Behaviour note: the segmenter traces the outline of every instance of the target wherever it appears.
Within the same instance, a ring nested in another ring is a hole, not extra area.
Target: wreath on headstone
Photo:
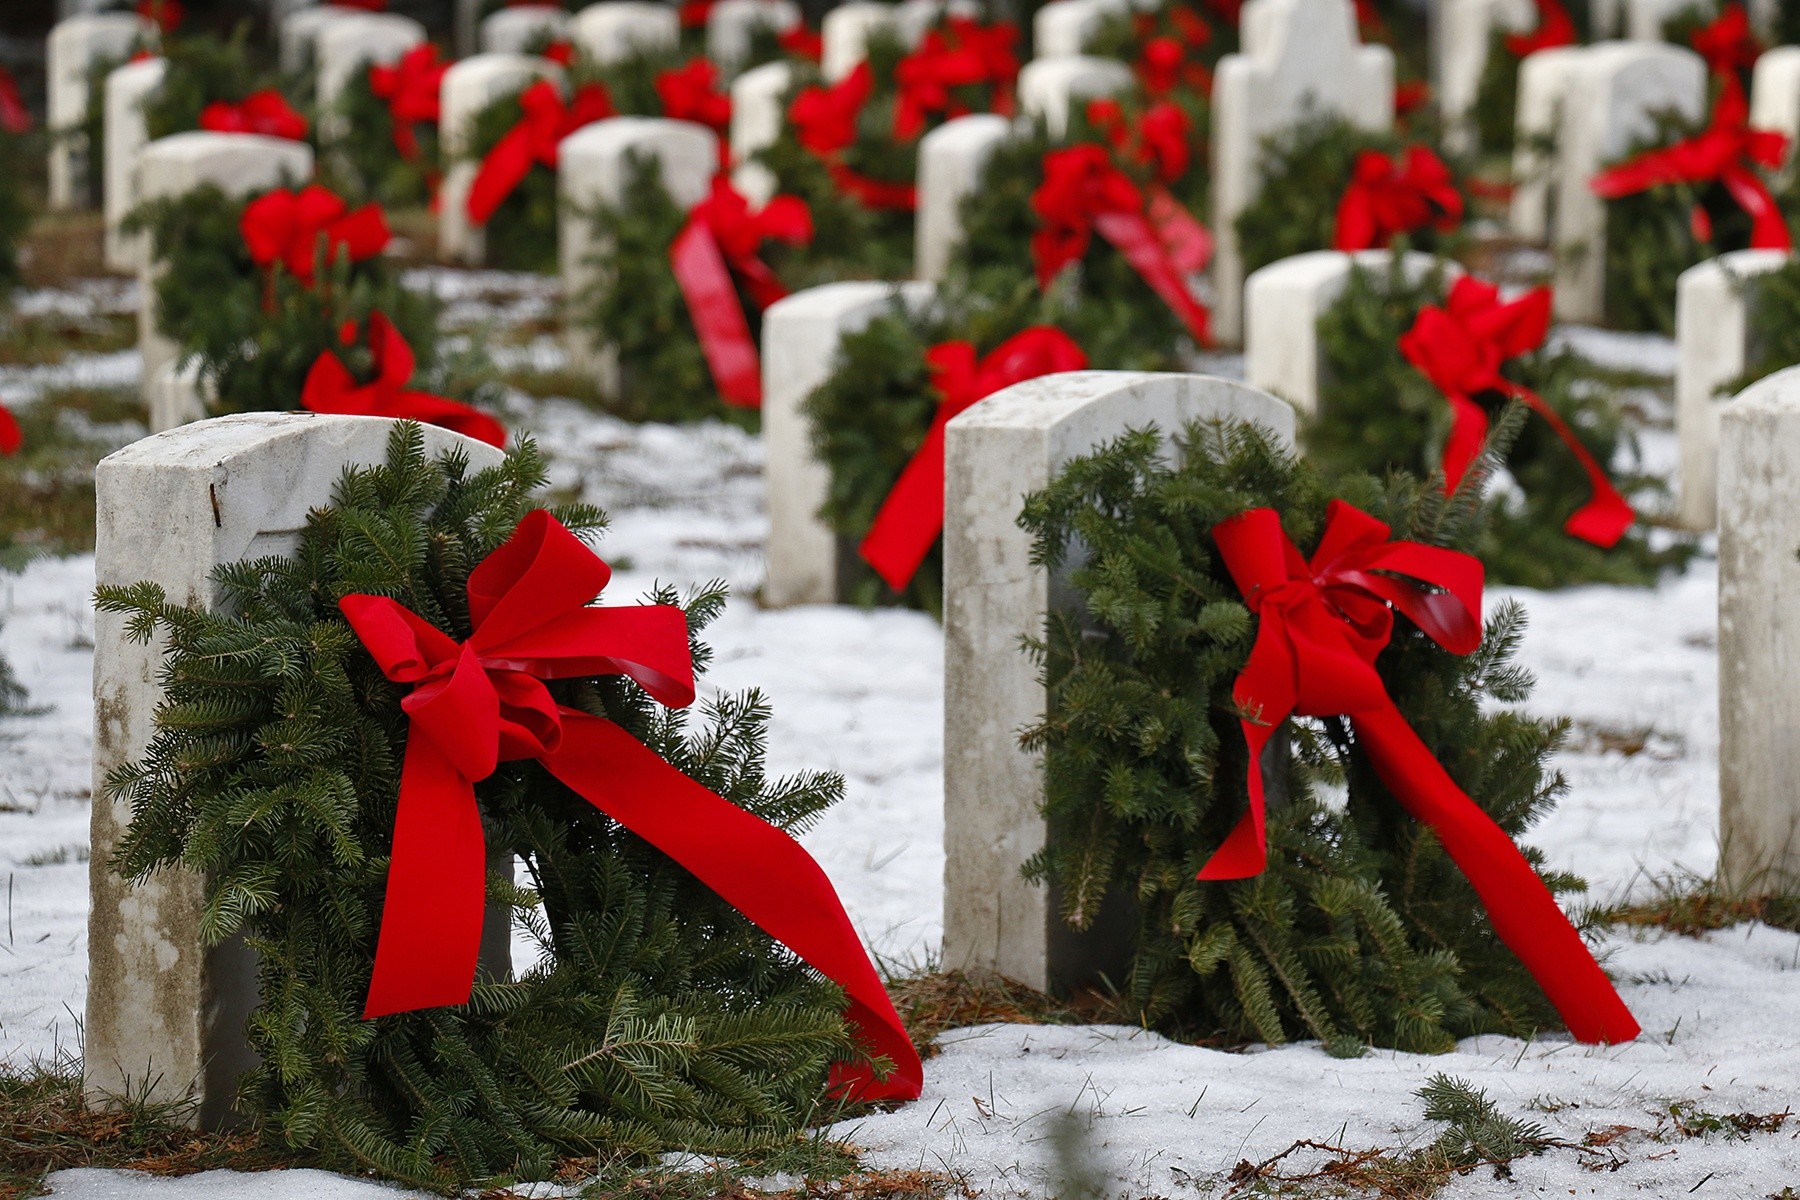
[[[334,112],[338,127],[321,165],[323,175],[341,194],[395,208],[420,207],[433,200],[442,171],[439,131],[441,79],[448,66],[435,45],[421,42],[392,64],[370,64],[352,75],[337,98]]]
[[[1755,382],[1786,368],[1800,364],[1800,260],[1791,259],[1774,271],[1749,275],[1737,283],[1747,314],[1747,344],[1746,369],[1740,377],[1722,386],[1721,394],[1727,396],[1738,394]]]
[[[149,583],[101,589],[100,609],[127,614],[134,637],[167,633],[163,696],[146,756],[110,775],[106,791],[133,812],[114,867],[133,882],[180,864],[208,879],[202,934],[212,944],[241,935],[256,952],[260,1000],[245,1029],[259,1063],[242,1078],[238,1103],[269,1142],[446,1192],[492,1177],[546,1179],[563,1156],[642,1162],[671,1151],[741,1154],[791,1141],[828,1101],[916,1096],[919,1061],[825,876],[788,835],[841,797],[841,778],[813,772],[772,780],[762,766],[769,706],[757,692],[717,697],[690,716],[694,676],[710,659],[697,634],[722,611],[724,589],[657,590],[644,606],[586,607],[610,572],[575,536],[604,524],[595,509],[538,509],[544,463],[529,444],[479,473],[457,454],[427,459],[418,425],[397,424],[385,466],[347,471],[328,505],[311,511],[296,552],[221,567],[221,611],[182,608]],[[512,979],[476,973],[483,903],[527,932],[540,957]],[[483,867],[488,855],[524,861],[526,884]]]
[[[1481,626],[1475,504],[1403,475],[1332,481],[1249,425],[1194,424],[1166,450],[1156,429],[1135,431],[1070,463],[1023,507],[1036,561],[1067,572],[1070,599],[1032,649],[1043,660],[1049,710],[1023,741],[1043,754],[1048,843],[1027,872],[1057,889],[1063,921],[1078,931],[1122,919],[1130,958],[1115,981],[1141,1021],[1182,1036],[1232,1043],[1318,1038],[1332,1054],[1356,1054],[1369,1044],[1416,1052],[1445,1052],[1461,1037],[1492,1032],[1526,1036],[1564,1020],[1582,1041],[1630,1039],[1638,1029],[1551,898],[1583,887],[1513,843],[1566,787],[1548,764],[1568,725],[1519,712],[1531,681],[1514,663],[1525,613],[1505,602]]]
[[[284,94],[281,83],[273,74],[258,69],[246,44],[248,26],[241,26],[226,40],[202,36],[165,39],[163,52],[168,64],[162,83],[142,101],[150,141],[192,130],[257,133],[294,140],[307,141],[312,125]]]
[[[1490,32],[1488,51],[1469,116],[1479,142],[1480,154],[1485,158],[1509,161],[1516,141],[1517,98],[1520,63],[1529,54],[1546,49],[1579,43],[1582,39],[1578,19],[1586,16],[1583,5],[1572,11],[1559,0],[1536,0],[1536,24],[1528,31],[1512,33],[1498,27]]]
[[[1544,346],[1550,299],[1543,288],[1508,302],[1471,277],[1450,284],[1442,268],[1410,277],[1397,254],[1386,273],[1356,267],[1343,294],[1319,319],[1321,385],[1318,410],[1300,433],[1310,460],[1332,475],[1403,471],[1419,477],[1462,478],[1483,443],[1487,422],[1520,396],[1538,410],[1522,424],[1497,463],[1510,483],[1489,501],[1471,543],[1495,582],[1550,588],[1585,582],[1651,584],[1665,567],[1683,565],[1693,550],[1692,541],[1632,523],[1623,496],[1657,495],[1661,484],[1640,467],[1613,475],[1622,457],[1635,462],[1640,455],[1615,395],[1631,381],[1597,367],[1569,348]],[[1471,355],[1502,364],[1495,379],[1458,378]]]

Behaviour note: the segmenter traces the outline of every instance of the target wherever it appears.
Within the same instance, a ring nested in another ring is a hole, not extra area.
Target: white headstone
[[[280,21],[278,27],[279,62],[282,72],[290,74],[316,68],[316,42],[327,26],[340,21],[370,16],[367,10],[347,6],[320,4],[295,9]]]
[[[1099,31],[1109,16],[1130,11],[1131,5],[1124,0],[1051,0],[1036,11],[1032,24],[1034,58],[1049,58],[1086,54],[1089,40]]]
[[[1078,103],[1093,98],[1115,96],[1128,92],[1137,84],[1130,66],[1117,59],[1083,55],[1035,59],[1021,67],[1017,82],[1017,97],[1021,113],[1028,117],[1043,119],[1051,136],[1058,139],[1066,133],[1071,115]]]
[[[577,11],[570,25],[571,38],[579,50],[597,64],[607,65],[641,52],[675,49],[679,40],[679,17],[675,5],[645,0],[604,0]]]
[[[49,206],[58,211],[89,207],[88,193],[76,185],[82,180],[93,186],[92,172],[100,171],[102,147],[85,145],[78,131],[87,118],[90,95],[90,73],[96,61],[127,58],[136,45],[155,41],[155,25],[132,13],[83,13],[58,22],[50,31],[45,48],[47,126],[59,136],[52,140],[47,163]]]
[[[1584,60],[1585,48],[1567,45],[1534,52],[1523,59],[1518,74],[1512,178],[1514,190],[1509,209],[1509,223],[1514,234],[1525,241],[1543,245],[1550,238],[1550,201],[1555,180],[1556,155],[1544,152],[1540,144],[1556,136],[1577,70]]]
[[[1676,378],[1676,416],[1681,449],[1680,515],[1684,524],[1699,531],[1713,528],[1717,515],[1719,456],[1719,415],[1730,396],[1720,395],[1720,388],[1746,372],[1750,353],[1750,298],[1744,293],[1748,280],[1783,267],[1790,258],[1784,251],[1746,250],[1729,253],[1696,265],[1681,274],[1677,285],[1676,328],[1678,359]]]
[[[138,203],[137,162],[139,153],[149,140],[143,105],[146,99],[160,87],[167,71],[167,59],[156,57],[121,66],[108,75],[105,88],[103,203],[105,223],[105,264],[111,271],[130,272],[137,270],[142,252],[142,235],[128,236],[120,229],[125,218]]]
[[[1292,403],[1301,414],[1316,414],[1323,385],[1318,329],[1319,319],[1341,296],[1358,268],[1383,281],[1391,268],[1392,254],[1384,249],[1350,253],[1318,251],[1284,259],[1253,272],[1245,283],[1245,382]],[[1408,278],[1415,281],[1427,275],[1440,260],[1418,251],[1407,254],[1404,266]],[[1461,273],[1455,264],[1443,259],[1447,279]]]
[[[802,13],[793,0],[718,0],[706,14],[706,55],[728,76],[738,74],[750,57],[754,39],[760,31],[768,30],[777,34],[786,33],[802,23]]]
[[[777,191],[779,183],[772,171],[762,164],[749,161],[755,153],[779,140],[785,119],[784,102],[796,81],[796,69],[791,62],[771,62],[745,71],[730,84],[731,110],[729,133],[734,186],[754,203],[766,203]]]
[[[209,950],[200,936],[205,884],[198,874],[178,869],[160,871],[144,884],[129,885],[110,868],[115,850],[130,821],[129,804],[106,802],[102,788],[109,771],[142,756],[152,736],[163,639],[146,646],[126,637],[124,616],[101,612],[95,619],[95,710],[87,995],[82,1076],[90,1102],[107,1107],[128,1096],[158,1103],[196,1099],[192,1122],[214,1129],[228,1120],[241,1073],[254,1063],[245,1039],[245,1021],[257,1001],[254,956],[238,939]],[[292,551],[310,509],[329,502],[333,485],[347,466],[383,462],[391,422],[377,418],[259,413],[222,417],[146,438],[105,458],[96,471],[97,535],[95,568],[99,585],[160,584],[173,604],[216,605],[215,567],[253,556]],[[428,453],[456,446],[479,468],[498,461],[498,450],[447,431],[425,427]]]
[[[1015,523],[1023,497],[1045,487],[1065,463],[1132,429],[1154,426],[1170,437],[1197,419],[1237,419],[1265,426],[1291,445],[1295,414],[1287,404],[1244,384],[1205,376],[1078,371],[1043,377],[1000,391],[951,420],[947,429],[944,552],[945,707],[945,969],[996,972],[1042,990],[1060,989],[1082,982],[1104,950],[1066,933],[1049,889],[1024,880],[1020,868],[1044,843],[1042,763],[1018,746],[1018,733],[1045,713],[1046,695],[1037,664],[1020,650],[1019,638],[1044,634],[1054,587],[1047,571],[1031,563],[1031,537]]]
[[[894,6],[872,0],[848,0],[830,9],[824,16],[821,26],[822,51],[821,70],[826,82],[835,82],[847,76],[856,66],[867,58],[868,41],[877,30],[892,27]]]
[[[1800,368],[1790,368],[1758,382],[1721,409],[1719,455],[1719,656],[1720,872],[1724,886],[1741,895],[1792,894],[1800,884],[1800,798],[1793,785],[1800,772],[1800,694],[1800,622],[1794,621],[1793,600],[1800,592],[1800,446]]]
[[[500,8],[482,19],[479,28],[479,48],[482,53],[522,54],[530,52],[544,43],[568,39],[570,17],[566,10],[558,6],[541,5]]]
[[[346,118],[335,106],[353,79],[373,65],[392,66],[414,47],[428,40],[424,26],[410,17],[388,13],[366,13],[355,19],[332,22],[323,28],[314,41],[315,103],[320,114],[319,129],[322,142],[335,141],[346,133]]]
[[[145,382],[150,432],[157,433],[206,418],[207,394],[198,359],[191,359],[184,365],[177,361],[164,362]]]
[[[962,239],[961,208],[965,198],[978,188],[982,174],[996,147],[1010,135],[1012,124],[996,114],[974,114],[950,120],[924,135],[919,142],[915,239],[915,274],[920,280],[941,281],[955,249]]]
[[[629,178],[627,156],[654,157],[660,162],[663,182],[675,204],[689,209],[706,197],[718,165],[718,139],[711,129],[696,123],[663,118],[617,117],[589,124],[561,142],[559,172],[559,263],[565,301],[572,304],[602,276],[605,248],[596,237],[589,214],[596,206],[621,204]],[[578,365],[596,372],[603,390],[611,394],[621,386],[615,349],[596,340],[596,332],[571,321],[568,333],[570,355]]]
[[[482,50],[479,40],[479,26],[487,0],[453,0],[452,27],[452,39],[456,57],[460,58],[474,55]],[[556,7],[561,8],[560,3],[549,0]]]
[[[763,604],[775,608],[838,602],[840,543],[837,535],[818,515],[830,492],[830,468],[814,456],[813,426],[803,410],[803,402],[833,374],[841,340],[892,310],[896,300],[915,311],[925,309],[936,293],[930,283],[837,282],[797,292],[767,308],[762,328],[763,420],[766,489],[770,523]]]
[[[1606,203],[1590,188],[1592,178],[1604,165],[1625,155],[1637,142],[1655,133],[1658,114],[1671,110],[1696,123],[1705,117],[1707,88],[1706,64],[1693,51],[1660,42],[1614,42],[1585,47],[1578,61],[1563,110],[1557,141],[1555,203],[1552,244],[1556,254],[1555,311],[1559,320],[1592,323],[1603,318],[1606,229]]]
[[[1750,122],[1753,127],[1781,132],[1790,139],[1788,161],[1785,170],[1791,172],[1795,160],[1795,144],[1800,142],[1800,46],[1786,45],[1772,48],[1760,55],[1753,70]]]
[[[439,258],[444,261],[478,266],[486,255],[483,230],[469,221],[466,205],[468,194],[480,166],[472,157],[475,118],[486,108],[504,96],[516,94],[541,78],[562,79],[563,71],[548,59],[528,54],[478,54],[452,64],[445,72],[440,83],[440,144],[447,166],[440,188],[437,218]]]
[[[1670,19],[1689,11],[1697,10],[1709,18],[1717,13],[1717,0],[1623,0],[1624,36],[1630,40],[1643,41],[1664,41],[1665,26]],[[1602,10],[1610,6],[1602,2]],[[1617,5],[1620,0],[1612,0],[1613,5]]]
[[[312,149],[302,143],[263,135],[193,131],[150,142],[139,154],[139,194],[144,201],[181,195],[205,184],[214,184],[232,196],[246,196],[283,185],[299,185],[309,180],[313,171]],[[143,378],[147,384],[165,364],[175,361],[179,348],[158,329],[155,283],[161,269],[148,247],[140,258],[139,344],[143,359]]]
[[[1466,118],[1474,106],[1492,45],[1494,31],[1519,32],[1534,28],[1538,18],[1532,0],[1438,0],[1431,26],[1435,97],[1459,148],[1473,147],[1474,133]]]
[[[1241,28],[1243,52],[1222,58],[1215,73],[1212,103],[1212,152],[1216,297],[1212,327],[1215,339],[1230,345],[1241,337],[1244,264],[1236,234],[1236,219],[1261,191],[1261,151],[1266,138],[1312,114],[1334,113],[1365,129],[1382,132],[1391,126],[1394,113],[1394,58],[1389,48],[1359,44],[1351,0],[1249,0],[1242,9]]]

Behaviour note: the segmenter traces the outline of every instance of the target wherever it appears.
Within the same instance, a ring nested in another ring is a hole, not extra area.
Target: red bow
[[[1116,248],[1152,290],[1168,304],[1199,344],[1209,344],[1209,313],[1190,293],[1180,260],[1184,255],[1173,250],[1146,212],[1144,193],[1116,166],[1103,146],[1083,144],[1050,151],[1044,158],[1044,181],[1033,194],[1031,205],[1040,222],[1032,238],[1032,254],[1040,287],[1047,290],[1058,272],[1085,256],[1095,230]]]
[[[1184,110],[1172,101],[1159,101],[1146,108],[1134,128],[1129,122],[1119,101],[1108,96],[1089,100],[1086,110],[1087,119],[1114,149],[1152,167],[1162,182],[1172,183],[1184,176],[1191,164],[1191,124]]]
[[[1604,198],[1615,199],[1665,185],[1720,183],[1752,221],[1751,248],[1790,251],[1793,246],[1787,223],[1766,183],[1753,167],[1779,168],[1785,156],[1789,139],[1777,131],[1750,129],[1747,101],[1735,76],[1728,78],[1716,102],[1711,122],[1704,132],[1661,149],[1650,150],[1625,163],[1603,170],[1591,180],[1591,189]],[[1693,211],[1694,236],[1701,241],[1712,240],[1711,220],[1697,203]]]
[[[1538,394],[1502,376],[1500,369],[1505,360],[1540,347],[1548,331],[1553,304],[1550,288],[1538,288],[1509,303],[1500,302],[1498,286],[1464,275],[1453,284],[1445,308],[1425,306],[1399,342],[1403,355],[1443,393],[1453,409],[1453,425],[1441,458],[1447,491],[1454,491],[1480,453],[1488,431],[1488,414],[1473,397],[1489,390],[1520,400],[1547,420],[1587,473],[1593,496],[1565,522],[1565,533],[1602,547],[1614,546],[1635,518],[1631,507],[1612,485],[1602,468],[1559,415]]]
[[[1403,161],[1367,149],[1359,154],[1354,163],[1352,180],[1341,197],[1336,217],[1335,248],[1341,252],[1387,247],[1395,236],[1429,227],[1442,231],[1454,229],[1463,218],[1464,204],[1447,166],[1429,147],[1417,145],[1407,148]]]
[[[817,63],[822,57],[822,36],[802,22],[795,25],[779,34],[777,40],[779,47],[790,56]]]
[[[1575,44],[1578,39],[1574,21],[1560,0],[1535,0],[1539,20],[1537,26],[1528,33],[1506,35],[1505,44],[1509,52],[1519,58],[1541,50]]]
[[[1010,86],[1017,75],[1019,67],[1014,48],[1018,35],[1015,26],[1002,22],[987,27],[972,18],[951,16],[942,31],[935,29],[926,32],[919,45],[900,60],[895,70],[896,98],[893,133],[897,140],[908,141],[920,136],[932,116],[959,117],[971,111],[954,95],[955,89],[987,86],[994,92],[990,101],[996,111],[1010,110]]]
[[[441,114],[440,95],[442,79],[451,64],[439,60],[437,47],[429,42],[410,48],[393,66],[373,64],[369,67],[369,82],[372,93],[387,104],[391,120],[393,141],[401,156],[410,161],[419,157],[420,149],[413,126],[420,123],[438,123]]]
[[[1621,1043],[1637,1036],[1638,1026],[1534,870],[1504,831],[1456,785],[1395,707],[1374,664],[1391,639],[1396,609],[1445,650],[1465,655],[1479,646],[1483,569],[1473,556],[1407,541],[1389,542],[1389,527],[1342,501],[1332,501],[1318,548],[1309,563],[1286,534],[1274,509],[1252,509],[1212,529],[1222,559],[1258,623],[1253,649],[1232,690],[1249,752],[1249,810],[1197,876],[1203,880],[1239,879],[1259,874],[1266,866],[1265,813],[1260,763],[1263,750],[1276,728],[1290,716],[1346,716],[1381,781],[1408,812],[1428,827],[1478,893],[1501,939],[1526,965],[1579,1041]]]
[[[9,456],[15,454],[21,447],[23,443],[22,431],[14,415],[4,405],[0,405],[0,455]]]
[[[341,251],[353,263],[380,255],[391,237],[381,206],[372,203],[350,212],[344,200],[320,185],[312,184],[297,192],[282,188],[270,191],[247,203],[240,218],[240,228],[254,263],[271,269],[279,261],[305,287],[312,287],[322,239],[325,263],[333,262]]]
[[[305,118],[290,106],[281,93],[273,89],[265,89],[250,94],[240,102],[213,101],[204,107],[199,118],[200,128],[206,131],[261,134],[291,140],[304,140],[308,131],[308,124]]]
[[[1014,384],[1054,373],[1084,370],[1088,364],[1085,353],[1067,334],[1051,326],[1034,326],[1021,331],[978,360],[974,344],[964,341],[943,342],[927,350],[925,357],[941,399],[924,439],[884,500],[859,547],[859,554],[895,592],[905,589],[942,531],[944,520],[945,427],[949,421],[984,398]]]
[[[613,722],[555,702],[544,680],[625,675],[667,706],[684,707],[695,698],[686,615],[675,606],[589,607],[610,580],[610,568],[544,510],[526,515],[508,541],[476,567],[467,580],[471,634],[462,644],[387,597],[351,594],[339,601],[344,616],[387,678],[413,688],[401,702],[409,720],[388,882],[365,1018],[467,1002],[476,970],[484,901],[485,844],[474,787],[505,761],[531,759],[612,819],[676,861],[767,933],[846,991],[849,1020],[874,1054],[888,1056],[896,1069],[880,1082],[866,1065],[833,1067],[833,1089],[856,1100],[916,1099],[922,1086],[922,1065],[827,876],[789,834],[719,797],[676,769]]]
[[[1161,36],[1150,39],[1143,45],[1137,65],[1137,71],[1147,95],[1153,98],[1161,98],[1183,85],[1199,93],[1211,95],[1211,73],[1204,64],[1192,59],[1187,45],[1173,37]]]
[[[1747,12],[1741,4],[1735,2],[1725,5],[1714,21],[1694,31],[1690,39],[1691,46],[1707,63],[1712,72],[1723,77],[1735,79],[1738,71],[1752,68],[1761,52],[1761,46],[1751,27]]]
[[[4,67],[0,65],[0,129],[15,135],[22,135],[30,131],[33,121],[30,111],[23,100],[15,77]]]
[[[178,0],[139,0],[135,7],[136,14],[142,18],[153,23],[161,33],[172,33],[179,27],[185,16],[184,5]]]
[[[671,268],[681,291],[710,372],[724,402],[735,407],[759,408],[762,401],[760,361],[734,281],[741,282],[759,311],[788,294],[768,266],[755,256],[763,240],[776,240],[794,244],[810,242],[814,230],[806,203],[794,196],[778,196],[755,212],[722,173],[714,178],[709,196],[697,204],[669,249]]]
[[[369,317],[367,333],[376,378],[361,386],[335,353],[326,349],[312,365],[304,382],[300,402],[305,410],[326,414],[368,416],[415,421],[443,427],[498,447],[504,446],[506,432],[496,420],[466,404],[426,392],[404,390],[417,364],[412,349],[383,313],[375,312]],[[348,322],[339,335],[346,345],[355,339],[355,327]]]
[[[613,116],[615,111],[605,87],[597,82],[578,86],[571,101],[566,104],[555,82],[540,79],[518,95],[523,118],[501,137],[482,160],[467,199],[467,214],[475,225],[485,225],[505,199],[524,181],[534,164],[556,169],[560,140],[587,124]]]
[[[1429,84],[1422,80],[1399,81],[1395,86],[1394,99],[1396,116],[1406,116],[1424,107],[1431,99],[1431,89]]]
[[[850,168],[844,161],[844,151],[856,141],[861,112],[874,90],[873,68],[865,61],[836,83],[828,86],[810,85],[801,90],[790,105],[788,115],[801,146],[822,160],[837,187],[857,200],[864,208],[910,211],[916,208],[916,186],[911,183],[894,183],[873,179]]]
[[[707,126],[724,136],[730,123],[731,103],[729,95],[718,90],[719,75],[718,68],[705,58],[695,58],[684,66],[659,73],[655,80],[655,88],[663,106],[665,117],[689,121]]]

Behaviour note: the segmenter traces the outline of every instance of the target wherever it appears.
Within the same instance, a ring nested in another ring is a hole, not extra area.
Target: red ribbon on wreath
[[[509,539],[469,574],[470,636],[461,644],[391,598],[352,593],[339,607],[385,676],[412,689],[401,703],[409,719],[389,873],[365,1018],[467,1002],[475,975],[484,905],[485,843],[474,787],[505,761],[533,760],[600,811],[667,855],[742,914],[846,992],[849,1020],[870,1050],[895,1064],[887,1080],[877,1080],[867,1065],[833,1067],[833,1090],[855,1100],[913,1099],[921,1091],[923,1066],[827,875],[789,834],[708,791],[611,721],[555,702],[545,680],[626,675],[664,706],[686,707],[695,697],[686,615],[675,606],[590,607],[609,582],[611,569],[543,509],[526,515]]]
[[[1753,31],[1745,7],[1735,1],[1724,6],[1713,21],[1694,31],[1690,38],[1690,45],[1706,62],[1713,73],[1725,79],[1736,80],[1739,72],[1753,68],[1763,48]]]
[[[1430,227],[1444,232],[1455,228],[1462,220],[1465,205],[1447,165],[1428,146],[1408,146],[1403,156],[1393,158],[1372,150],[1361,151],[1354,162],[1352,179],[1342,196],[1337,210],[1334,245],[1341,252],[1387,247],[1395,236]]]
[[[254,264],[272,270],[279,261],[304,287],[312,288],[322,240],[324,261],[328,264],[342,254],[354,263],[380,255],[391,237],[382,208],[373,202],[351,211],[345,201],[319,184],[311,184],[297,192],[282,187],[269,191],[247,203],[240,217],[240,229]]]
[[[290,140],[305,140],[308,130],[307,120],[292,107],[281,93],[273,89],[263,89],[248,95],[240,102],[215,101],[207,104],[202,110],[199,120],[200,128],[205,131],[259,134]]]
[[[729,95],[718,90],[719,70],[713,63],[703,57],[694,59],[681,67],[659,72],[654,83],[666,117],[705,125],[725,138],[731,117],[731,101]],[[722,142],[721,150],[724,154],[727,150]]]
[[[924,439],[889,492],[859,546],[859,554],[893,590],[901,591],[909,584],[942,531],[944,520],[945,428],[949,421],[981,400],[1013,384],[1049,374],[1086,369],[1088,357],[1067,334],[1053,326],[1032,326],[1008,339],[979,359],[974,345],[966,341],[943,342],[930,348],[924,355],[941,399]]]
[[[1474,397],[1490,390],[1521,401],[1546,420],[1581,464],[1594,494],[1565,521],[1566,533],[1601,547],[1614,546],[1636,517],[1631,507],[1608,479],[1605,471],[1557,412],[1533,391],[1501,375],[1503,361],[1539,347],[1548,333],[1553,298],[1549,288],[1537,288],[1513,301],[1501,303],[1498,286],[1464,275],[1453,284],[1445,307],[1425,306],[1399,342],[1403,355],[1442,392],[1452,407],[1453,425],[1441,458],[1446,491],[1454,491],[1480,454],[1488,432],[1488,415]]]
[[[916,207],[916,186],[909,182],[900,183],[877,180],[856,171],[844,162],[844,153],[856,140],[860,115],[874,89],[873,70],[865,60],[838,82],[828,86],[810,85],[798,92],[787,113],[800,145],[821,160],[837,188],[856,199],[863,207],[876,210],[913,211]]]
[[[15,77],[5,66],[0,66],[0,128],[10,134],[23,135],[31,130],[33,123],[32,114],[23,99]]]
[[[1182,85],[1202,95],[1211,95],[1212,75],[1205,65],[1194,57],[1194,53],[1210,39],[1211,31],[1199,17],[1188,10],[1176,9],[1170,15],[1183,14],[1192,22],[1185,37],[1155,36],[1144,42],[1135,66],[1147,96],[1154,99],[1165,97]]]
[[[1169,306],[1200,345],[1210,343],[1208,311],[1191,294],[1179,259],[1183,252],[1171,248],[1147,211],[1144,192],[1113,163],[1105,146],[1083,144],[1050,151],[1043,160],[1044,179],[1030,200],[1040,223],[1032,238],[1032,254],[1040,287],[1047,289],[1062,268],[1083,258],[1096,231],[1117,249],[1151,289]]]
[[[467,196],[467,215],[475,225],[485,225],[506,198],[525,180],[534,164],[556,169],[561,139],[587,124],[613,116],[615,111],[606,88],[597,82],[578,86],[571,100],[566,102],[555,82],[542,79],[525,88],[518,97],[523,116],[484,156]]]
[[[1395,706],[1374,663],[1392,637],[1396,609],[1447,652],[1466,655],[1479,645],[1483,567],[1472,555],[1407,541],[1390,541],[1388,526],[1344,502],[1332,501],[1318,548],[1308,562],[1285,533],[1276,510],[1259,507],[1221,523],[1211,530],[1223,561],[1258,623],[1253,649],[1232,690],[1249,753],[1249,810],[1199,873],[1200,880],[1241,879],[1261,873],[1266,865],[1265,807],[1260,762],[1271,735],[1288,716],[1345,716],[1380,780],[1411,815],[1427,826],[1477,892],[1500,938],[1524,962],[1578,1041],[1615,1043],[1635,1039],[1640,1028],[1553,897],[1509,836],[1451,778]]]
[[[1504,40],[1507,50],[1516,57],[1521,58],[1541,50],[1576,44],[1578,40],[1577,29],[1571,16],[1561,0],[1535,0],[1539,23],[1530,32],[1507,35]]]
[[[1754,167],[1779,168],[1786,154],[1788,139],[1780,132],[1750,128],[1748,102],[1734,76],[1725,80],[1707,130],[1667,147],[1647,151],[1629,161],[1599,172],[1589,184],[1594,192],[1609,200],[1672,184],[1721,184],[1752,221],[1750,248],[1789,251],[1794,249],[1788,225],[1770,189]],[[1695,239],[1710,242],[1712,235],[1711,219],[1698,203],[1691,212]]]
[[[23,434],[15,416],[6,406],[0,404],[0,456],[11,456],[19,450],[23,443]]]
[[[670,247],[670,262],[711,374],[723,400],[734,407],[759,408],[762,401],[760,360],[735,285],[741,282],[759,311],[788,295],[786,289],[757,254],[761,243],[770,239],[799,245],[810,241],[813,231],[810,212],[804,201],[792,196],[776,196],[760,210],[752,211],[748,201],[732,187],[726,175],[715,176],[709,196],[696,205]]]
[[[908,142],[923,133],[931,116],[941,115],[952,118],[967,115],[971,110],[955,96],[956,89],[988,87],[992,111],[1011,114],[1011,87],[1020,69],[1014,48],[1019,32],[1011,23],[999,22],[987,27],[973,18],[950,16],[944,29],[927,30],[917,47],[902,58],[895,69],[896,98],[893,129],[895,139]]]
[[[139,17],[154,24],[161,34],[172,34],[181,24],[185,17],[185,9],[180,0],[138,0],[134,10]]]
[[[505,446],[505,431],[498,421],[467,404],[433,394],[404,388],[417,366],[415,356],[407,342],[383,313],[373,312],[367,322],[367,334],[376,377],[361,385],[333,350],[325,350],[311,366],[303,385],[300,401],[302,409],[323,414],[369,416],[416,421],[446,428],[497,447]],[[347,322],[340,331],[340,340],[348,346],[356,337],[355,325]]]
[[[1188,276],[1203,270],[1211,258],[1215,247],[1213,236],[1175,197],[1167,186],[1182,178],[1190,168],[1192,148],[1191,124],[1185,111],[1172,101],[1156,101],[1143,112],[1134,126],[1126,119],[1122,105],[1115,99],[1102,97],[1088,101],[1087,118],[1119,154],[1128,155],[1152,168],[1158,179],[1147,188],[1149,219],[1177,271]]]
[[[394,145],[402,157],[410,162],[420,157],[420,147],[414,127],[422,123],[437,124],[441,116],[441,80],[451,64],[440,61],[438,48],[429,42],[409,48],[394,65],[370,64],[369,81],[371,92],[386,103],[389,113]]]

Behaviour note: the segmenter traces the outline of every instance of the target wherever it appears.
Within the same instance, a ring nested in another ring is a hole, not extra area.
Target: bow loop
[[[341,359],[332,350],[323,351],[310,367],[300,393],[300,407],[314,412],[414,420],[447,428],[497,447],[505,445],[505,430],[497,421],[469,405],[429,393],[404,388],[416,366],[412,349],[384,314],[375,311],[368,320],[369,350],[376,377],[361,386]],[[355,338],[355,325],[348,322],[342,336],[347,343]]]

